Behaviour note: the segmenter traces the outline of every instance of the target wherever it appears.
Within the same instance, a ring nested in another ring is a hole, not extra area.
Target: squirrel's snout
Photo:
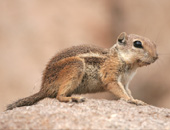
[[[157,57],[153,57],[154,60],[157,60],[158,59],[158,55]]]
[[[153,61],[156,61],[158,58],[158,54],[157,54],[153,57]]]

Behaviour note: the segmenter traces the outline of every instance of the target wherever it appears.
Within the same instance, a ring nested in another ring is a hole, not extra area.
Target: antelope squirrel
[[[158,59],[158,55],[156,51],[156,45],[148,39],[134,34],[127,35],[124,31],[118,36],[117,41],[110,49],[103,49],[98,47],[87,45],[74,46],[70,48],[64,50],[55,55],[50,61],[46,67],[43,73],[42,82],[41,88],[39,92],[29,97],[24,98],[19,100],[14,103],[7,106],[7,110],[10,110],[16,107],[19,107],[32,105],[41,100],[47,97],[53,98],[57,98],[61,102],[82,102],[86,100],[81,97],[75,97],[70,95],[75,94],[80,94],[101,92],[105,91],[109,91],[118,99],[122,99],[130,103],[138,105],[144,105],[145,103],[139,100],[133,98],[130,91],[128,87],[130,81],[136,73],[137,68],[148,65],[154,62]]]

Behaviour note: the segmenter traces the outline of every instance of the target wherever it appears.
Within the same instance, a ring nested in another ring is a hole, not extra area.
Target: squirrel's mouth
[[[150,65],[152,63],[148,62],[144,62],[145,65]]]
[[[152,63],[150,62],[143,61],[139,59],[138,58],[137,63],[140,67],[150,65]]]

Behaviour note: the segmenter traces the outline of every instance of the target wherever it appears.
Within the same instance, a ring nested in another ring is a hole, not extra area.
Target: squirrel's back
[[[104,49],[93,45],[80,45],[78,46],[73,46],[62,51],[56,54],[50,61],[48,65],[49,65],[65,58],[76,56],[81,54],[92,53],[97,53],[103,55],[108,53],[108,49]]]

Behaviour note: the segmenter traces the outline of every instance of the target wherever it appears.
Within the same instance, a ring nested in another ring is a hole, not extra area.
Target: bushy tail
[[[34,104],[42,99],[46,97],[46,95],[42,92],[41,91],[33,95],[19,100],[13,103],[8,105],[6,110],[12,110],[13,108],[25,106],[29,106]]]

